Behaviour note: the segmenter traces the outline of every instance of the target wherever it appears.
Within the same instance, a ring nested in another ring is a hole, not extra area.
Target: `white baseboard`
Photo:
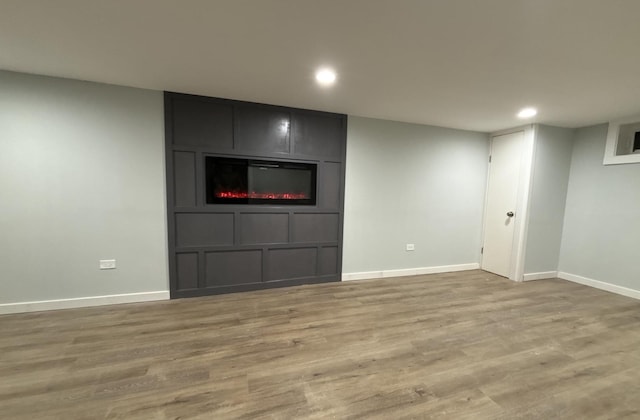
[[[529,281],[545,279],[557,278],[558,276],[558,272],[556,271],[546,271],[548,272],[526,273],[523,276],[523,281]]]
[[[155,291],[153,292],[146,292],[112,295],[87,297],[40,301],[24,302],[0,304],[0,314],[6,314],[64,309],[98,306],[125,303],[132,303],[162,300],[168,300],[170,297],[170,291]]]
[[[592,279],[572,274],[564,272],[558,272],[558,278],[559,278],[584,285],[596,288],[636,299],[640,299],[640,290],[632,289]]]
[[[443,266],[426,267],[406,269],[385,270],[379,271],[348,273],[342,273],[342,281],[373,279],[393,277],[409,276],[440,273],[462,271],[478,269],[480,268],[479,263],[470,263],[468,264],[463,264]]]

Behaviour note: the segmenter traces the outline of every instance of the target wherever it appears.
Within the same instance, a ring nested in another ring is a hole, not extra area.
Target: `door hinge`
[[[489,158],[489,162],[490,164],[492,160],[492,156],[490,154]]]
[[[483,254],[483,252],[484,248],[482,246],[481,250],[481,254]]]

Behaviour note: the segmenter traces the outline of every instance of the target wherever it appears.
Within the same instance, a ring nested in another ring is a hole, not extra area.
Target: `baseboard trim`
[[[375,271],[365,272],[345,273],[342,274],[342,281],[360,280],[386,278],[391,277],[397,277],[410,276],[451,272],[472,270],[481,268],[479,263],[470,263],[468,264],[464,264],[441,266],[389,270]]]
[[[0,314],[7,314],[53,310],[109,305],[113,304],[145,302],[149,301],[168,300],[170,297],[170,291],[156,291],[152,292],[145,292],[125,294],[86,297],[65,299],[0,304]]]
[[[632,289],[584,277],[564,272],[558,272],[558,278],[603,290],[636,299],[640,299],[640,290]]]
[[[558,272],[556,271],[546,271],[548,272],[526,273],[523,276],[523,281],[529,281],[546,279],[557,278],[558,276]]]

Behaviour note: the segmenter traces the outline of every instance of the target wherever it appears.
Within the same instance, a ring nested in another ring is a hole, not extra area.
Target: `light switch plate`
[[[415,249],[415,245],[413,244],[406,244],[406,251],[414,251]]]

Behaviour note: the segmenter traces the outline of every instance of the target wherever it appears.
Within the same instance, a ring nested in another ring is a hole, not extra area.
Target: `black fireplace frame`
[[[317,201],[317,163],[294,161],[259,159],[213,155],[206,154],[205,159],[205,192],[207,205],[272,205],[315,206]],[[249,170],[256,167],[265,168],[295,170],[306,171],[309,176],[308,194],[303,198],[263,198],[250,196],[251,188],[249,177]],[[243,184],[240,188],[249,195],[245,198],[233,197],[216,197],[216,165],[236,166],[244,169],[244,173],[239,175],[244,177]]]

